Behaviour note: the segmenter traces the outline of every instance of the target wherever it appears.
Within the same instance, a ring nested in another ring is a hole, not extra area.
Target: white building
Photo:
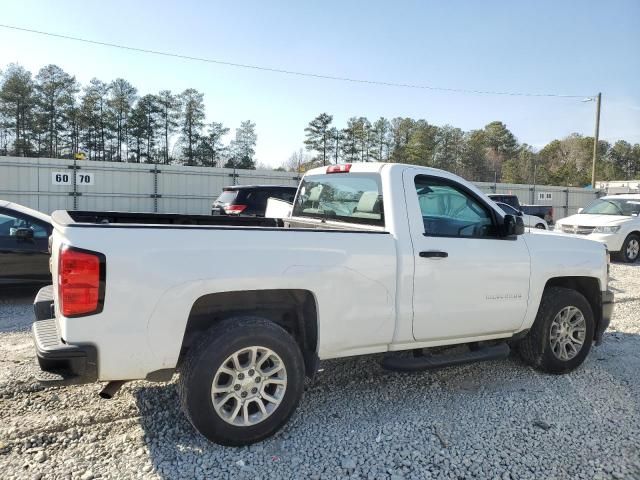
[[[618,181],[608,181],[596,182],[596,188],[603,191],[607,194],[636,193],[640,193],[640,180],[620,180]]]

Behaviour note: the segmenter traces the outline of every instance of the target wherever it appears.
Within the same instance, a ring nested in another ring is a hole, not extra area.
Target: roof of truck
[[[9,209],[21,213],[25,214],[48,223],[51,223],[51,219],[50,216],[38,211],[25,206],[14,203],[4,200],[0,200],[0,207]]]
[[[290,185],[227,185],[226,187],[222,187],[223,190],[244,190],[252,188],[290,188],[297,189],[298,187]]]
[[[640,194],[610,194],[612,195],[608,195],[601,197],[599,198],[601,199],[615,199],[636,200],[640,200]]]
[[[351,163],[347,162],[339,165],[351,165],[349,172],[352,173],[379,173],[384,168],[396,169],[399,168],[419,168],[427,173],[431,173],[436,175],[440,175],[444,173],[448,175],[454,175],[450,172],[447,172],[443,170],[419,165],[415,165],[398,163],[374,162],[355,162]],[[336,164],[318,167],[309,170],[304,174],[309,175],[314,175],[325,174],[328,168]]]

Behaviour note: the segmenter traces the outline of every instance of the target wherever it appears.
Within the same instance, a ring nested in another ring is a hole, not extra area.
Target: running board
[[[471,350],[460,353],[453,354],[431,355],[427,353],[423,356],[414,356],[410,357],[402,356],[388,355],[383,358],[381,365],[385,369],[404,372],[414,372],[464,364],[474,362],[494,360],[508,358],[510,351],[509,346],[505,343],[501,343],[493,346],[485,346],[475,350]]]

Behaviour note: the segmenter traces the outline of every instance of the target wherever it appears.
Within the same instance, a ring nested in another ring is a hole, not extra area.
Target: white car
[[[549,228],[547,223],[545,220],[533,215],[529,215],[524,213],[505,203],[501,202],[495,202],[506,214],[508,214],[521,217],[525,226],[530,229],[533,228],[545,230]]]
[[[581,238],[550,234],[525,235],[522,219],[504,213],[474,185],[446,171],[410,165],[379,163],[361,163],[320,167],[307,172],[299,186],[290,215],[282,219],[107,212],[57,211],[52,214],[52,297],[48,310],[52,318],[38,316],[33,328],[35,348],[45,383],[109,382],[100,395],[109,398],[127,380],[168,381],[178,371],[180,401],[191,423],[208,439],[226,445],[245,445],[269,437],[285,424],[300,401],[306,377],[317,373],[319,360],[384,352],[382,366],[391,370],[414,371],[507,357],[512,345],[527,363],[544,372],[565,373],[579,367],[610,323],[614,296],[608,289],[608,257],[604,246]],[[412,351],[452,345],[463,347],[413,356]]]
[[[556,223],[555,230],[566,234],[581,235],[604,244],[610,252],[616,253],[619,259],[632,264],[638,259],[640,251],[640,194],[623,194],[600,197],[576,214],[560,220]]]

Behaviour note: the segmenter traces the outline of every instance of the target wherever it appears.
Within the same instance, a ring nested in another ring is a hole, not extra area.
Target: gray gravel
[[[613,264],[612,285],[618,297],[613,322],[602,346],[594,349],[583,367],[568,376],[542,375],[514,359],[446,369],[438,372],[406,375],[387,372],[377,367],[378,356],[323,362],[324,370],[308,388],[299,410],[279,435],[248,448],[226,448],[210,444],[196,434],[180,412],[174,384],[130,383],[112,401],[98,399],[99,385],[44,389],[33,380],[32,344],[27,330],[32,319],[31,294],[11,295],[0,298],[0,470],[3,478],[79,478],[85,480],[103,478],[310,478],[314,479],[355,478],[379,479],[470,478],[522,479],[533,478],[583,479],[640,478],[640,264],[634,266]]]

